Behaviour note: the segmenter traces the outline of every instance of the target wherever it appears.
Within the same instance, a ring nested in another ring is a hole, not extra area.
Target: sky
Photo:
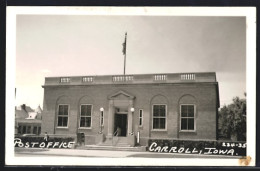
[[[216,72],[220,96],[220,105],[228,104],[232,102],[232,98],[236,96],[243,98],[246,91],[246,22],[245,17],[228,17],[156,16],[128,16],[52,15],[17,15],[16,36],[16,105],[25,104],[34,108],[43,104],[43,87],[45,77],[60,76],[112,75],[118,75],[123,74],[124,62],[124,57],[122,51],[122,45],[126,31],[128,35],[127,40],[126,74],[172,73],[195,72]]]

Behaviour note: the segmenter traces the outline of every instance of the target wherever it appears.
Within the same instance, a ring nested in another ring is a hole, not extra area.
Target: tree
[[[230,105],[225,105],[220,109],[219,114],[219,123],[220,127],[219,132],[221,134],[226,138],[230,138],[231,140],[246,141],[246,99],[240,99],[239,97],[235,97],[234,99],[233,97],[233,103],[229,104]]]

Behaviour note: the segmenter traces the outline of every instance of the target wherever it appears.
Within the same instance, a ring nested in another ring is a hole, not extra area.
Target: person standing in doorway
[[[116,136],[121,136],[121,129],[118,125],[116,132]]]

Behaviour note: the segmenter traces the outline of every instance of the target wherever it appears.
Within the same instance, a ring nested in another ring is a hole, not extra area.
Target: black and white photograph
[[[256,115],[255,106],[256,44],[255,40],[256,28],[256,12],[254,7],[103,7],[7,7],[7,31],[6,130],[6,165],[22,165],[125,166],[255,166],[255,119]]]

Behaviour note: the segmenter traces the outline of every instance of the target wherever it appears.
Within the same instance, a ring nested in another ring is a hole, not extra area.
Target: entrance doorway
[[[118,126],[121,130],[121,134],[117,136],[121,136],[126,137],[127,133],[127,114],[123,114],[115,113],[115,118],[114,129],[114,133],[117,129]]]

